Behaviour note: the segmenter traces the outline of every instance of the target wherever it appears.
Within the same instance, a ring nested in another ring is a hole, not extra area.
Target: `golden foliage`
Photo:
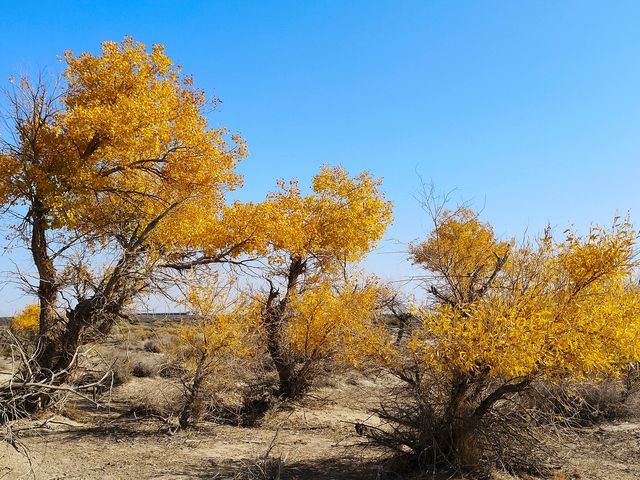
[[[224,192],[241,185],[241,178],[234,170],[237,162],[247,154],[242,138],[221,129],[210,128],[204,115],[208,106],[204,92],[194,87],[191,77],[185,76],[165,53],[162,45],[154,45],[150,51],[142,44],[128,37],[122,42],[103,42],[100,55],[64,53],[65,68],[59,102],[44,107],[48,98],[42,90],[23,80],[18,98],[31,95],[32,108],[42,108],[44,112],[39,120],[17,118],[21,149],[30,151],[22,155],[3,154],[1,163],[0,197],[6,200],[36,198],[49,215],[51,227],[87,232],[109,238],[114,235],[131,235],[135,228],[144,228],[164,213],[165,217],[150,238],[165,248],[190,246],[202,223],[212,222],[224,203]]]
[[[31,304],[27,306],[13,317],[11,323],[11,329],[15,331],[32,332],[37,332],[39,328],[39,324],[40,308],[38,304]]]
[[[221,288],[213,282],[192,286],[187,294],[186,303],[190,310],[195,316],[195,320],[191,322],[185,322],[175,329],[177,341],[174,347],[174,353],[182,366],[193,375],[197,374],[204,378],[215,372],[220,373],[224,368],[220,358],[230,354],[240,357],[250,354],[250,322],[246,319],[251,315],[250,303],[240,298],[235,298],[228,286]]]
[[[303,358],[314,359],[330,358],[358,366],[366,359],[388,355],[388,347],[384,340],[387,335],[385,326],[377,320],[376,312],[379,300],[379,287],[375,279],[370,279],[360,286],[354,279],[342,283],[325,279],[305,292],[296,294],[291,297],[285,335],[292,351]]]
[[[505,256],[509,251],[513,242],[498,241],[494,235],[492,226],[479,220],[477,214],[468,208],[462,207],[454,211],[443,211],[438,218],[433,230],[425,242],[410,245],[410,253],[414,263],[434,273],[445,280],[443,288],[453,301],[464,302],[472,299],[476,290],[489,279],[495,269],[496,259]]]
[[[334,267],[338,264],[358,260],[368,253],[382,236],[392,220],[390,203],[379,190],[381,182],[365,172],[353,178],[341,167],[324,166],[312,181],[312,191],[307,195],[302,194],[297,181],[292,181],[287,185],[281,179],[278,183],[280,189],[268,195],[266,201],[256,204],[235,204],[226,210],[220,222],[238,240],[245,238],[249,239],[245,251],[262,256],[267,256],[271,264],[280,265],[286,263],[287,258],[314,259],[324,268]]]
[[[253,204],[236,203],[223,211],[216,226],[208,225],[215,233],[204,237],[202,244],[206,253],[212,255],[221,249],[220,239],[225,239],[223,243],[241,245],[235,253],[266,261],[259,264],[269,282],[269,293],[253,300],[252,324],[260,334],[258,338],[267,349],[279,376],[279,394],[291,399],[301,395],[311,383],[316,362],[328,358],[343,358],[355,362],[358,357],[356,353],[356,337],[369,347],[380,342],[367,342],[379,329],[373,322],[373,306],[376,288],[372,285],[361,286],[346,280],[349,264],[363,258],[381,238],[391,221],[391,205],[380,190],[381,181],[364,172],[352,178],[342,167],[325,167],[313,178],[310,193],[303,194],[297,182],[278,181],[279,190],[268,194],[264,202]]]
[[[496,265],[496,256],[506,249],[506,244],[495,239],[488,225],[479,224],[474,215],[463,210],[442,220],[429,240],[413,251],[416,262],[435,272],[447,291],[435,305],[415,310],[423,324],[410,341],[411,350],[421,355],[426,365],[453,372],[466,373],[488,369],[489,374],[509,378],[540,374],[550,377],[568,374],[574,376],[615,374],[626,364],[640,360],[640,291],[632,276],[636,235],[629,223],[616,221],[610,229],[595,227],[584,237],[569,231],[565,240],[555,243],[548,234],[537,243],[524,245],[512,252],[508,261],[485,289],[486,283],[469,281],[477,272],[488,281],[488,275]],[[475,295],[456,295],[470,289]]]
[[[311,194],[302,195],[297,182],[293,181],[287,186],[283,181],[279,182],[280,190],[269,195],[266,201],[257,206],[264,226],[262,243],[257,245],[256,252],[266,256],[275,274],[286,277],[286,291],[280,305],[283,309],[276,324],[290,353],[311,362],[327,357],[348,359],[354,363],[367,348],[381,344],[375,340],[381,328],[373,323],[378,292],[377,282],[372,279],[361,284],[355,279],[345,278],[349,263],[359,260],[373,248],[391,222],[391,205],[379,190],[382,180],[375,180],[366,171],[353,178],[341,167],[324,167],[312,180]]]

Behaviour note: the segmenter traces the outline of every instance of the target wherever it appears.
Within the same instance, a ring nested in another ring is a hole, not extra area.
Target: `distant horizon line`
[[[187,312],[137,312],[131,315],[137,317],[176,317],[180,316],[183,317],[190,316],[194,316],[194,314]],[[6,322],[11,320],[15,315],[0,315],[0,326]]]

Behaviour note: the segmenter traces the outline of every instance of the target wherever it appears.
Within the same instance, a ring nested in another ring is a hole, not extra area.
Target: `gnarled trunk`
[[[298,377],[295,360],[285,345],[284,334],[288,304],[291,295],[295,293],[299,277],[304,273],[307,264],[300,258],[291,258],[289,267],[286,292],[282,299],[278,301],[278,291],[271,287],[262,320],[267,334],[267,343],[268,351],[278,374],[278,394],[282,399],[291,400],[297,398],[303,394],[307,387],[306,379]]]
[[[49,373],[54,367],[52,347],[56,342],[56,329],[58,321],[55,308],[59,291],[54,263],[49,254],[47,235],[47,210],[37,196],[33,200],[29,216],[31,223],[31,242],[30,247],[34,263],[38,272],[38,285],[37,292],[40,309],[36,359],[38,370],[32,374],[36,377],[29,378],[30,373],[24,372],[24,376],[30,381],[41,381],[48,377]],[[43,392],[33,396],[28,396],[24,408],[28,413],[32,413],[49,404],[50,397]]]

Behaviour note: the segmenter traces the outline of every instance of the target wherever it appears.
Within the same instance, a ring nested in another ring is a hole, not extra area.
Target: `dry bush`
[[[150,339],[145,342],[143,347],[146,352],[155,353],[161,353],[163,349],[161,343],[156,340],[152,339]]]
[[[121,380],[116,378],[112,371],[102,369],[94,370],[83,367],[79,367],[68,377],[68,383],[76,387],[80,387],[84,385],[94,385],[87,392],[96,404],[101,404],[108,403],[111,390],[116,384],[115,380]],[[62,405],[62,409],[66,410],[73,407]],[[57,409],[61,412],[63,411],[59,408]],[[104,382],[100,380],[104,378]]]
[[[163,366],[162,357],[157,355],[152,355],[140,352],[123,351],[117,348],[109,347],[99,349],[102,350],[94,355],[92,360],[89,365],[89,370],[97,372],[111,371],[113,378],[113,386],[120,386],[130,381],[132,377],[143,378],[157,376]]]
[[[233,425],[235,426],[240,424],[240,409],[236,403],[230,401],[214,391],[205,396],[200,404],[198,414],[204,420],[218,424]]]
[[[175,344],[177,340],[176,336],[168,331],[162,330],[154,332],[144,343],[142,348],[149,353],[160,353],[175,351]]]
[[[535,385],[534,394],[530,399],[530,406],[534,409],[539,421],[545,423],[559,424],[572,427],[584,427],[603,421],[628,417],[633,412],[629,401],[631,396],[635,391],[637,381],[628,379],[630,375],[635,375],[635,368],[623,378],[598,380],[587,380],[582,382],[570,381],[556,383],[540,382]]]
[[[511,473],[544,474],[548,473],[546,465],[551,454],[542,445],[543,430],[535,425],[518,395],[496,403],[491,410],[481,417],[471,421],[467,418],[451,416],[450,407],[453,380],[446,374],[421,370],[419,376],[409,370],[403,372],[404,381],[391,386],[382,398],[381,405],[372,412],[382,422],[377,425],[356,424],[356,432],[368,439],[371,445],[381,447],[391,454],[382,469],[392,477],[418,471],[434,475],[442,472],[459,473],[463,472],[477,478],[488,478],[491,471],[497,468]],[[495,389],[496,385],[487,385],[480,388],[487,390]],[[475,401],[479,402],[482,394],[478,392]]]
[[[136,415],[151,416],[159,418],[166,421],[170,421],[176,417],[179,413],[181,408],[181,398],[177,391],[173,390],[159,388],[148,392],[143,392],[136,398],[130,400],[130,412]]]
[[[126,383],[131,380],[132,374],[132,367],[130,358],[124,355],[121,355],[112,363],[111,368],[113,383],[114,386],[118,386]]]
[[[134,383],[124,387],[119,394],[121,399],[129,408],[128,413],[136,417],[150,417],[159,420],[169,428],[169,432],[172,433],[178,428],[177,421],[182,405],[182,392],[180,387],[175,383],[158,378],[143,378],[136,379]]]
[[[156,359],[150,358],[146,358],[138,358],[133,362],[133,366],[131,371],[132,375],[139,378],[152,377],[158,375],[160,370],[160,366]]]
[[[272,407],[274,403],[272,396],[272,382],[267,387],[262,381],[260,384],[250,383],[249,374],[246,369],[237,367],[235,372],[236,383],[229,382],[209,385],[208,389],[201,395],[202,402],[201,407],[202,419],[219,424],[225,424],[237,426],[253,426],[266,410]],[[263,399],[262,405],[258,405],[259,398]]]
[[[196,425],[199,420],[203,419],[217,423],[247,426],[255,424],[256,419],[260,416],[274,404],[273,395],[273,384],[271,377],[267,375],[270,381],[266,383],[259,372],[259,366],[250,360],[237,358],[232,355],[222,355],[216,359],[215,371],[209,370],[208,362],[212,359],[207,359],[201,368],[192,369],[184,368],[179,378],[182,384],[183,396],[183,409],[181,417],[181,424],[183,428]],[[255,378],[262,378],[260,382],[256,383]]]
[[[273,381],[266,380],[247,385],[242,392],[242,404],[239,411],[239,425],[246,427],[252,427],[257,425],[268,417],[268,412],[277,410],[282,402],[274,385]]]
[[[48,407],[61,409],[67,399],[72,396],[79,397],[98,406],[96,399],[96,389],[103,389],[110,384],[111,378],[110,371],[105,373],[73,383],[71,372],[77,365],[86,364],[86,352],[78,348],[72,357],[68,368],[55,371],[42,368],[38,361],[38,348],[24,343],[10,331],[6,329],[0,339],[0,343],[4,343],[10,352],[8,379],[0,385],[0,425],[4,425],[7,432],[8,438],[12,436],[11,425],[15,420],[31,416],[34,411],[38,410],[41,403],[46,400]]]
[[[123,361],[114,364],[112,369],[113,377],[113,386],[115,387],[126,384],[131,378],[131,365],[127,359],[123,359]]]
[[[170,378],[179,379],[183,377],[186,373],[184,368],[177,362],[169,361],[162,364],[159,369],[158,374],[160,377],[169,379]]]
[[[183,410],[189,409],[189,421],[184,425],[195,426],[200,419],[216,423],[248,427],[257,425],[265,416],[267,412],[277,410],[282,404],[276,393],[276,375],[266,363],[267,359],[247,358],[238,358],[232,355],[223,355],[217,358],[217,373],[198,377],[193,370],[177,364],[166,364],[161,371],[161,376],[181,380],[183,395]],[[196,391],[193,386],[195,380],[199,381]]]

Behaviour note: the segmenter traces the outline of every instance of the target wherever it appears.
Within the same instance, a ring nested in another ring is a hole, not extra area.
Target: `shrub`
[[[626,417],[631,414],[631,408],[628,403],[628,391],[621,379],[611,379],[601,380],[595,379],[580,382],[570,381],[555,383],[541,382],[534,386],[536,395],[532,398],[533,406],[543,422],[550,423],[559,423],[573,427],[585,427],[606,420],[612,420]]]
[[[249,334],[245,303],[237,299],[233,302],[225,302],[230,294],[230,289],[220,290],[216,284],[193,286],[186,300],[196,317],[194,322],[182,324],[177,328],[173,354],[183,373],[181,380],[184,388],[183,407],[179,418],[180,426],[185,428],[197,422],[204,412],[204,398],[208,393],[215,392],[221,385],[232,383],[237,358],[249,354],[246,347]],[[231,303],[234,307],[227,307]]]
[[[140,358],[133,363],[133,367],[131,373],[136,377],[143,378],[148,377],[152,377],[157,375],[159,371],[159,366],[157,362],[153,359]]]
[[[240,425],[246,427],[252,427],[257,425],[265,416],[269,411],[278,407],[278,403],[277,392],[274,388],[274,384],[273,380],[268,379],[257,383],[253,383],[245,387],[242,393],[242,404],[239,410],[238,420]]]
[[[128,398],[127,401],[131,408],[130,413],[137,415],[159,417],[165,421],[172,423],[180,411],[182,403],[182,398],[180,390],[177,386],[169,383],[155,380],[151,383],[140,385],[132,397]]]
[[[117,386],[122,385],[126,383],[131,379],[132,373],[132,366],[130,358],[124,355],[120,355],[115,358],[110,368],[112,373],[113,386]]]
[[[465,417],[452,419],[450,410],[451,392],[456,382],[449,374],[407,365],[403,372],[396,372],[404,378],[403,383],[391,387],[384,395],[380,406],[372,411],[380,421],[379,425],[356,424],[356,432],[392,454],[382,467],[393,478],[403,478],[413,472],[419,471],[437,475],[440,471],[457,472],[464,471],[478,477],[484,478],[493,467],[499,466],[513,473],[525,473],[545,476],[548,472],[545,465],[554,454],[546,449],[539,440],[544,434],[543,430],[530,422],[529,414],[517,400],[498,404],[487,413],[472,423]],[[481,397],[492,389],[488,386],[478,391],[478,399],[469,407],[478,407]]]
[[[453,211],[427,202],[435,227],[426,241],[411,247],[413,261],[425,269],[432,280],[428,289],[431,301],[414,311],[419,323],[405,343],[397,347],[388,368],[408,386],[401,394],[400,405],[415,405],[422,417],[408,429],[403,420],[404,410],[393,413],[397,400],[390,400],[385,406],[391,430],[401,430],[409,439],[396,446],[410,451],[421,468],[434,465],[469,471],[487,468],[499,458],[502,467],[515,470],[522,468],[516,455],[511,463],[500,456],[518,440],[522,429],[516,426],[517,410],[504,410],[531,395],[532,382],[540,378],[552,381],[618,374],[623,365],[638,361],[640,353],[640,297],[637,284],[633,280],[636,235],[629,223],[616,220],[610,229],[593,227],[585,237],[569,231],[563,241],[555,242],[549,230],[536,242],[501,241],[495,238],[491,225],[480,221],[476,213],[463,206]]]
[[[37,304],[30,304],[12,318],[11,325],[12,332],[20,333],[25,333],[29,334],[38,332],[39,326],[40,306]]]
[[[165,363],[160,366],[158,373],[159,376],[163,378],[182,378],[186,374],[186,370],[177,362],[170,361],[172,362]]]
[[[145,351],[152,353],[161,353],[162,351],[162,346],[158,341],[151,339],[145,342],[143,347]]]

